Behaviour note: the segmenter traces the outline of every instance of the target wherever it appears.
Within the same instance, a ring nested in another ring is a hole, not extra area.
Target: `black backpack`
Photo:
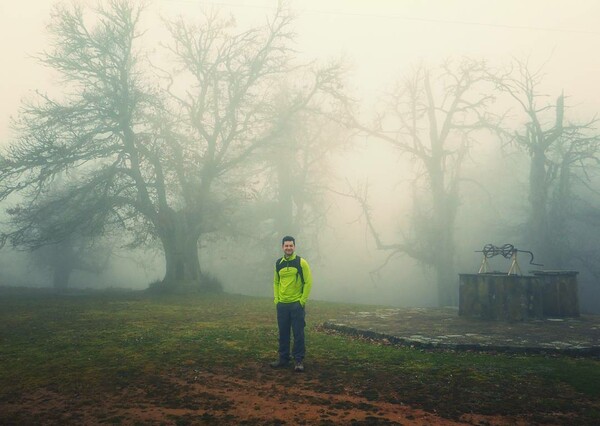
[[[301,257],[297,255],[294,259],[290,260],[284,260],[284,257],[278,259],[275,265],[276,271],[279,278],[279,271],[285,267],[295,267],[297,271],[297,277],[299,274],[303,286],[305,283],[303,273],[301,265]]]

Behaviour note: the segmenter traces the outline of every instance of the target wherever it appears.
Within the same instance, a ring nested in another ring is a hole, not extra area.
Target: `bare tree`
[[[60,73],[66,92],[63,100],[41,95],[39,102],[25,107],[20,122],[21,139],[0,160],[0,199],[16,192],[24,192],[28,200],[19,209],[31,209],[55,176],[77,169],[77,177],[70,179],[68,189],[53,205],[63,231],[84,227],[120,227],[134,235],[132,245],[144,244],[150,239],[159,239],[165,254],[166,271],[163,283],[168,287],[203,283],[197,249],[200,236],[216,230],[243,196],[247,166],[258,152],[280,135],[289,119],[310,105],[310,100],[321,91],[322,80],[318,78],[284,110],[274,109],[275,82],[285,77],[290,65],[290,52],[285,45],[291,40],[290,19],[280,10],[266,27],[236,33],[231,21],[224,21],[214,14],[208,14],[197,27],[181,21],[169,25],[173,40],[169,47],[178,68],[163,75],[166,85],[155,84],[145,70],[149,68],[137,45],[143,34],[139,28],[142,9],[125,1],[115,0],[97,10],[97,25],[90,27],[81,7],[57,8],[53,20],[54,51],[44,54],[42,61]],[[18,243],[20,229],[3,235],[3,240]],[[61,240],[56,235],[44,243]],[[69,212],[68,205],[80,207]]]
[[[47,268],[52,271],[52,284],[55,289],[62,290],[68,288],[70,278],[73,272],[77,270],[90,272],[98,274],[107,268],[112,251],[112,247],[106,243],[107,238],[104,238],[105,228],[92,226],[88,227],[81,221],[71,219],[83,216],[79,210],[86,207],[75,204],[64,205],[64,192],[69,190],[65,185],[63,180],[58,175],[53,183],[49,185],[43,195],[39,195],[34,202],[30,202],[27,208],[19,207],[8,209],[9,222],[15,231],[10,234],[11,244],[21,250],[28,250],[31,254],[31,259],[35,262],[34,269]],[[68,211],[61,211],[66,207]]]
[[[20,136],[17,142],[8,147],[0,159],[0,200],[15,194],[23,195],[22,202],[9,209],[12,227],[2,234],[2,245],[9,241],[13,246],[36,250],[43,245],[61,243],[74,234],[85,235],[101,234],[112,225],[125,226],[147,213],[150,198],[143,163],[140,159],[140,148],[147,140],[149,126],[145,124],[147,114],[161,105],[144,86],[138,69],[139,59],[133,46],[139,35],[137,28],[141,9],[124,2],[112,1],[108,7],[97,9],[98,25],[93,28],[88,28],[82,8],[75,6],[71,9],[58,6],[54,9],[50,29],[52,36],[52,49],[41,56],[40,61],[59,73],[64,92],[60,99],[43,94],[23,106],[19,119],[15,124]],[[56,181],[64,183],[57,188]]]
[[[323,228],[327,226],[327,215],[329,211],[328,187],[335,176],[331,166],[333,156],[344,146],[349,131],[337,121],[344,113],[346,98],[343,85],[345,68],[340,62],[335,61],[324,64],[295,69],[291,77],[278,85],[275,110],[288,111],[299,99],[306,98],[305,90],[316,85],[321,88],[320,92],[310,96],[310,102],[304,109],[288,119],[280,133],[269,142],[268,148],[253,164],[251,176],[246,179],[248,185],[245,194],[248,202],[236,210],[236,214],[220,233],[226,234],[230,243],[230,253],[236,249],[231,244],[243,247],[238,262],[244,271],[257,271],[245,279],[244,290],[265,291],[264,280],[249,282],[251,277],[260,277],[265,264],[270,264],[274,255],[274,243],[286,235],[295,235],[308,255],[315,261],[319,255],[320,238]]]
[[[105,244],[100,244],[97,240],[91,241],[83,237],[78,238],[74,235],[70,238],[54,244],[43,246],[31,252],[32,258],[35,263],[35,268],[47,268],[51,271],[52,277],[52,285],[54,289],[61,291],[70,287],[72,274],[77,271],[98,275],[105,271],[108,267],[113,248]]]
[[[311,108],[297,115],[289,124],[285,135],[277,140],[272,150],[266,157],[266,169],[265,190],[267,198],[276,202],[270,216],[275,221],[272,230],[277,236],[288,235],[304,235],[304,244],[306,248],[309,239],[315,243],[313,248],[317,249],[318,234],[326,222],[327,204],[326,198],[328,182],[332,177],[331,157],[343,147],[348,138],[348,131],[338,123],[344,112],[347,101],[346,95],[341,92],[344,70],[342,64],[334,63],[320,70],[320,75],[328,80],[327,99],[321,99]],[[289,99],[290,90],[284,92]]]
[[[217,218],[223,210],[233,209],[231,194],[244,195],[265,154],[276,149],[281,140],[287,140],[299,115],[314,112],[333,92],[338,79],[337,64],[317,69],[292,63],[292,51],[287,47],[293,36],[290,29],[290,17],[280,10],[264,29],[253,29],[237,34],[231,34],[233,22],[219,19],[218,15],[209,15],[197,26],[188,25],[181,20],[169,26],[174,42],[170,49],[180,67],[166,75],[170,99],[178,113],[174,117],[174,132],[169,135],[171,143],[178,147],[174,155],[178,161],[188,161],[187,166],[176,167],[176,178],[183,190],[181,194],[188,216],[202,219],[186,228],[185,237],[196,242],[199,236],[212,230]],[[309,77],[286,98],[282,82],[290,80],[293,72],[302,69],[308,70]],[[184,90],[177,83],[177,79],[191,82]]]
[[[567,108],[564,94],[559,95],[555,101],[548,101],[549,96],[540,91],[544,76],[542,69],[533,70],[528,61],[514,60],[511,68],[503,73],[494,75],[492,79],[501,91],[508,94],[523,115],[525,123],[522,129],[502,132],[509,142],[513,142],[529,156],[530,160],[528,180],[529,184],[528,197],[530,214],[526,226],[526,236],[537,258],[547,266],[558,268],[565,267],[573,253],[570,243],[569,232],[569,223],[574,211],[574,183],[586,185],[588,168],[598,163],[600,146],[600,136],[595,130],[596,118],[580,124],[571,122],[565,117]]]
[[[461,172],[477,131],[488,128],[491,124],[491,116],[486,110],[494,98],[483,91],[486,80],[486,63],[467,59],[456,62],[448,61],[438,69],[430,69],[424,66],[418,67],[412,75],[401,82],[390,96],[385,111],[369,126],[355,123],[355,127],[377,139],[388,143],[414,161],[417,175],[413,182],[413,205],[411,229],[405,231],[403,241],[388,244],[381,239],[371,218],[368,201],[364,195],[355,191],[353,196],[360,200],[367,219],[367,223],[378,249],[389,250],[392,256],[396,254],[405,254],[434,270],[438,289],[438,304],[443,305],[457,304],[457,280],[454,262],[455,239],[454,232],[460,197]]]

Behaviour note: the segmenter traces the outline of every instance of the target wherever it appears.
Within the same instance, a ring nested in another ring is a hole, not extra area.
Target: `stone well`
[[[579,317],[579,311],[577,281],[577,271],[535,271],[530,275],[510,275],[498,273],[459,274],[459,316],[474,317],[492,320],[522,321],[530,319],[549,317]]]

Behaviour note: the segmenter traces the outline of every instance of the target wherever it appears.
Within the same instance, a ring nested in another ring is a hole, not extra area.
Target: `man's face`
[[[290,241],[285,241],[282,246],[284,254],[287,257],[291,256],[294,252],[295,248],[295,246],[294,242]]]

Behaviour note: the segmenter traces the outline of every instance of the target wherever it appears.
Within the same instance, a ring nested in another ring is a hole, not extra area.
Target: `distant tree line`
[[[462,169],[470,157],[473,146],[481,143],[483,132],[494,134],[506,152],[518,150],[529,158],[528,192],[528,216],[523,222],[518,237],[551,269],[585,268],[597,276],[600,264],[589,259],[598,259],[598,252],[591,243],[597,236],[593,226],[600,213],[596,189],[600,143],[596,117],[580,123],[569,119],[564,93],[551,100],[539,90],[543,79],[542,70],[532,70],[526,61],[514,60],[507,70],[493,70],[484,62],[467,59],[448,61],[435,68],[418,67],[411,76],[400,81],[371,125],[364,125],[357,118],[350,124],[378,140],[390,144],[413,161],[418,176],[413,180],[411,226],[400,241],[386,242],[381,238],[371,218],[369,202],[365,193],[352,188],[348,195],[358,200],[364,210],[367,223],[378,249],[390,251],[390,256],[404,253],[434,271],[438,290],[438,304],[456,306],[458,293],[455,263],[456,244],[455,229],[461,198],[461,186],[466,180]],[[508,99],[508,110],[498,111],[494,104],[502,96]],[[581,229],[587,229],[592,233],[582,239]],[[515,237],[506,229],[507,237]]]
[[[240,31],[231,20],[209,11],[196,24],[184,19],[164,23],[170,38],[161,46],[147,46],[143,24],[144,8],[128,1],[110,0],[93,11],[76,6],[56,6],[50,25],[52,45],[39,59],[60,75],[61,93],[55,97],[42,93],[24,105],[14,125],[19,137],[0,156],[0,201],[19,200],[6,207],[10,220],[2,231],[0,243],[31,251],[50,246],[71,255],[55,285],[65,285],[71,270],[85,264],[85,251],[128,236],[128,248],[158,244],[164,253],[165,275],[159,285],[165,289],[209,289],[213,284],[200,262],[198,247],[211,238],[236,238],[264,248],[283,234],[301,234],[317,248],[319,233],[327,221],[327,200],[331,178],[327,160],[341,149],[352,149],[352,135],[366,135],[372,144],[387,143],[412,161],[414,174],[409,228],[401,230],[401,239],[381,238],[366,191],[351,187],[345,192],[362,206],[368,228],[378,249],[389,251],[390,257],[406,254],[434,273],[440,305],[457,304],[456,223],[460,214],[464,169],[483,134],[492,135],[505,152],[517,152],[528,159],[527,217],[522,220],[522,239],[543,263],[554,268],[585,269],[591,276],[600,277],[600,252],[595,245],[598,217],[598,158],[600,143],[595,117],[581,122],[570,117],[568,97],[561,93],[548,98],[541,90],[543,70],[535,70],[525,61],[513,60],[505,70],[492,69],[483,59],[451,58],[437,67],[421,65],[401,78],[382,100],[374,118],[368,119],[346,84],[346,67],[340,61],[320,65],[297,62],[293,48],[293,19],[282,7],[263,26]],[[168,61],[151,61],[150,49],[161,49]]]

